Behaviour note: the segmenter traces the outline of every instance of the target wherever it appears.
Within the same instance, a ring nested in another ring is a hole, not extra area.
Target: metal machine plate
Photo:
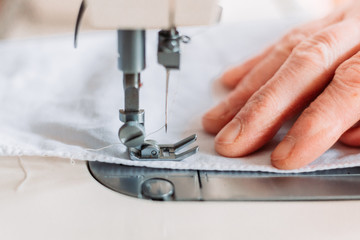
[[[313,172],[309,173],[291,174],[266,173],[262,172],[232,172],[198,171],[171,170],[136,167],[97,162],[88,162],[88,166],[91,173],[95,179],[105,186],[117,192],[136,198],[169,201],[286,201],[313,200],[343,200],[360,199],[360,168],[352,168]]]

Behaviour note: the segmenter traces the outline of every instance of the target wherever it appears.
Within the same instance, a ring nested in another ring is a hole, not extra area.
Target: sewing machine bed
[[[256,172],[231,172],[209,171],[181,170],[160,169],[140,167],[134,167],[115,164],[96,162],[88,162],[88,167],[92,175],[103,185],[117,192],[137,198],[167,201],[268,201],[321,200],[341,200],[360,199],[360,167],[320,171],[305,173],[278,173]]]

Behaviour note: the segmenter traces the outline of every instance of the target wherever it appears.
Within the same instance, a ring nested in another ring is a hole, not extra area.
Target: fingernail
[[[225,103],[223,102],[222,102],[216,106],[209,111],[204,115],[204,118],[216,120],[220,119],[225,117],[225,115],[227,112],[227,108]]]
[[[277,146],[273,152],[272,157],[272,161],[278,161],[283,160],[289,157],[291,152],[294,147],[295,143],[295,139],[292,137],[286,136],[283,141]]]
[[[240,134],[242,129],[242,125],[240,120],[235,118],[222,129],[216,137],[215,141],[218,143],[223,144],[233,144]]]

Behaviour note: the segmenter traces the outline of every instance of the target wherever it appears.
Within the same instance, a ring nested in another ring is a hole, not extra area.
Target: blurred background
[[[77,14],[81,1],[82,0],[0,0],[0,38],[6,39],[31,37],[44,35],[69,33],[73,32],[74,27]],[[345,0],[220,0],[223,7],[223,15],[222,22],[235,22],[274,19],[302,16],[306,16],[313,18],[324,16],[338,4]],[[81,29],[91,29],[85,18]]]

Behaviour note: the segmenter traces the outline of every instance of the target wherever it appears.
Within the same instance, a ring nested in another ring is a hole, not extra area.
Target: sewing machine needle
[[[170,70],[168,69],[166,69],[166,92],[165,109],[165,132],[167,133],[168,117],[168,100],[169,86]]]

